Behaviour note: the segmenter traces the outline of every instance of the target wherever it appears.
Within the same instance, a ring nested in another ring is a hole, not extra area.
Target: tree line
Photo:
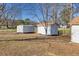
[[[27,2],[26,4],[16,3],[18,4],[14,3],[12,4],[10,3],[0,3],[0,26],[6,26],[8,28],[10,27],[8,26],[15,27],[18,25],[23,24],[28,24],[32,21],[29,19],[27,19],[23,20],[22,17],[22,10],[24,9],[29,12],[27,13],[33,17],[31,18],[36,18],[38,21],[39,22],[43,25],[41,22],[42,20],[45,24],[45,26],[49,25],[47,23],[47,21],[52,21],[52,22],[64,25],[69,25],[67,24],[71,21],[75,14],[79,13],[79,4],[65,3],[42,3],[34,4],[39,7],[35,8],[35,6],[32,6],[32,9],[29,9],[29,10],[25,8],[26,7],[27,7]],[[22,7],[24,6],[25,7],[24,8],[20,8]],[[39,15],[40,13],[41,17]]]

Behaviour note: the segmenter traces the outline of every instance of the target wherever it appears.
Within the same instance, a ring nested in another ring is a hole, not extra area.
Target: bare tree
[[[9,28],[9,24],[7,24],[11,22],[9,21],[13,22],[11,23],[12,25],[13,26],[15,18],[18,18],[16,17],[22,15],[20,14],[21,12],[21,8],[19,8],[20,6],[20,4],[12,4],[2,3],[4,4],[0,4],[0,18],[4,19],[2,20],[1,20],[3,25],[4,23],[6,27]]]
[[[39,9],[34,10],[30,10],[29,14],[30,14],[34,17],[32,18],[37,18],[39,23],[44,27],[46,33],[47,35],[47,30],[48,22],[52,17],[52,9],[51,11],[52,7],[51,4],[45,4],[47,3],[43,4],[35,4],[40,7],[37,8]],[[41,17],[39,17],[39,13],[38,15],[37,11],[40,13]],[[43,24],[42,22],[43,20]]]

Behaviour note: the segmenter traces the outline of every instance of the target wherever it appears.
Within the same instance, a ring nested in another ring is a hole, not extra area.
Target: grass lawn
[[[70,28],[62,29],[64,28],[60,28],[58,29],[60,34],[67,34],[68,35],[69,34],[70,36],[71,32],[71,29]]]
[[[70,43],[70,36],[66,36],[68,35],[64,36],[60,35],[61,36],[45,36],[34,33],[32,34],[18,34],[17,35],[16,30],[10,29],[6,29],[8,30],[0,30],[0,55],[3,56],[3,55],[8,56],[8,55],[11,56],[22,56],[33,55],[31,56],[36,55],[53,55],[51,56],[56,55],[79,55],[79,44],[74,43]]]
[[[0,29],[0,31],[5,32],[16,32],[16,29]]]

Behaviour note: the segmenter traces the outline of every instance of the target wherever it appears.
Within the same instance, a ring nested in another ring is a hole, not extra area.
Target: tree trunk
[[[9,29],[8,22],[6,19],[6,25],[7,29]]]
[[[47,27],[45,27],[45,30],[47,36]]]

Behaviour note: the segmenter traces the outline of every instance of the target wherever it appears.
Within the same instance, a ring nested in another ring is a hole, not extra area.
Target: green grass
[[[0,29],[0,31],[5,32],[16,32],[16,29]]]
[[[71,33],[71,29],[70,28],[62,29],[64,28],[59,28],[58,30],[60,34],[70,34]]]

